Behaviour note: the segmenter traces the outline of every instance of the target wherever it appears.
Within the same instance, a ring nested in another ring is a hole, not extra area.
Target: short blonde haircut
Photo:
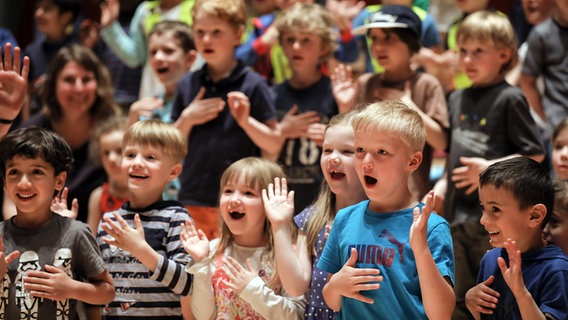
[[[422,119],[419,114],[400,100],[385,100],[370,104],[362,109],[360,112],[355,115],[352,121],[353,128],[355,133],[359,131],[373,131],[386,132],[392,134],[395,138],[400,140],[413,152],[422,151],[424,147],[426,135],[425,128]]]
[[[175,162],[181,162],[186,156],[188,147],[186,138],[182,135],[180,131],[171,124],[168,124],[156,119],[150,119],[148,120],[138,121],[128,128],[123,138],[123,146],[136,144],[145,145],[161,148],[164,152],[166,154],[172,157]]]
[[[318,4],[311,4],[298,2],[291,7],[283,11],[277,18],[275,22],[275,26],[279,32],[279,41],[282,45],[283,38],[283,34],[287,32],[293,32],[307,34],[316,34],[321,40],[323,48],[328,49],[326,55],[319,59],[324,60],[330,58],[337,47],[337,33],[335,30],[335,22],[330,12]]]
[[[202,15],[216,17],[227,22],[237,30],[245,28],[247,21],[247,10],[243,0],[197,0],[192,9],[192,18],[195,20],[197,16]]]
[[[456,37],[458,44],[468,40],[474,40],[483,43],[492,42],[496,49],[500,50],[505,49],[510,50],[511,54],[510,60],[503,64],[499,73],[504,73],[512,69],[518,63],[517,42],[515,32],[508,18],[504,15],[489,11],[482,10],[473,13],[466,17],[460,24]]]

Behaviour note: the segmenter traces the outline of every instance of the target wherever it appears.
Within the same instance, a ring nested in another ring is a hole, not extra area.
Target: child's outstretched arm
[[[115,291],[112,279],[107,269],[98,275],[89,278],[88,282],[77,281],[69,277],[66,272],[52,265],[45,265],[45,271],[28,271],[27,275],[24,279],[24,288],[30,291],[30,295],[37,297],[60,301],[67,299],[72,299],[98,305],[103,305],[112,301],[115,296]]]
[[[250,101],[248,97],[241,92],[234,91],[228,93],[228,103],[232,114],[235,120],[257,146],[265,153],[272,155],[277,154],[280,150],[282,136],[280,131],[278,128],[276,120],[273,120],[266,123],[263,123],[250,116]]]
[[[356,249],[352,247],[350,258],[337,273],[328,275],[328,281],[322,291],[326,304],[335,311],[339,311],[341,307],[341,300],[342,296],[355,299],[367,303],[372,304],[374,300],[364,296],[359,292],[367,290],[375,290],[380,288],[380,283],[383,279],[379,269],[363,268],[354,268],[358,257],[358,253]]]
[[[520,250],[517,249],[517,245],[515,241],[509,239],[503,243],[509,257],[509,266],[507,266],[505,260],[501,257],[498,258],[498,264],[505,281],[511,290],[517,302],[522,319],[539,319],[546,320],[545,316],[536,303],[524,283],[521,266],[521,255]]]
[[[494,290],[489,287],[494,281],[494,276],[492,275],[484,281],[478,284],[472,288],[468,290],[465,297],[466,301],[466,306],[475,319],[478,320],[480,319],[480,313],[488,314],[492,314],[497,305],[500,294]]]
[[[429,319],[450,319],[454,310],[455,300],[455,296],[452,286],[440,272],[434,260],[427,241],[428,235],[428,220],[432,212],[434,205],[434,192],[430,191],[426,198],[426,201],[421,213],[418,207],[414,208],[413,215],[414,220],[410,230],[409,240],[411,248],[414,253],[425,313]]]
[[[301,296],[307,291],[311,277],[311,266],[309,256],[303,252],[300,256],[294,248],[291,234],[292,226],[292,221],[294,213],[294,191],[288,192],[287,183],[286,179],[276,177],[273,184],[269,184],[268,189],[262,189],[262,196],[266,215],[271,223],[273,234],[273,238],[278,268],[285,272],[279,272],[280,279],[287,293],[293,296]]]
[[[0,139],[9,131],[12,121],[17,117],[21,110],[27,93],[27,82],[30,65],[30,61],[28,57],[23,57],[23,67],[21,64],[21,52],[20,48],[16,46],[13,51],[14,55],[12,58],[12,44],[7,42],[4,48],[4,60],[0,62]]]

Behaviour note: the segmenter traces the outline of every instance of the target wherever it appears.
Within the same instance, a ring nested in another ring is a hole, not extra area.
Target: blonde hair
[[[493,12],[485,10],[481,10],[468,15],[460,24],[458,29],[456,38],[458,43],[470,40],[474,40],[483,43],[492,42],[497,50],[508,49],[511,54],[509,61],[505,62],[499,71],[501,73],[505,73],[514,67],[518,63],[517,42],[515,32],[510,22],[506,16]]]
[[[424,124],[419,114],[400,100],[384,100],[367,105],[355,116],[352,121],[353,127],[355,132],[362,130],[367,131],[385,131],[404,142],[411,152],[423,151],[426,136]]]
[[[279,32],[279,41],[281,45],[283,41],[283,34],[287,32],[294,32],[308,34],[316,34],[321,40],[323,48],[327,49],[325,56],[320,57],[320,61],[330,58],[337,47],[337,34],[335,30],[335,22],[330,12],[318,4],[311,4],[298,2],[291,7],[281,12],[274,23],[276,28]]]
[[[244,178],[245,184],[250,187],[260,192],[263,189],[267,189],[269,184],[274,182],[275,177],[284,177],[284,171],[279,165],[272,161],[263,158],[253,157],[246,157],[231,164],[224,172],[221,178],[220,187],[220,195],[227,183],[237,181],[240,177]],[[275,263],[275,257],[272,232],[271,226],[269,220],[265,218],[264,233],[267,238],[267,248],[262,257],[271,264],[274,272],[270,281],[269,285],[277,283],[278,279],[278,274]],[[225,222],[221,219],[221,232],[219,244],[213,256],[223,255],[226,248],[231,246],[234,241],[234,237]]]
[[[171,124],[168,124],[156,119],[149,119],[147,120],[139,121],[130,126],[125,133],[123,140],[123,146],[131,144],[149,145],[160,148],[164,151],[164,153],[172,157],[175,162],[181,162],[185,157],[187,153],[187,143],[186,138],[182,135],[180,131]]]
[[[304,226],[303,231],[306,238],[306,246],[312,255],[316,255],[318,250],[317,245],[319,234],[324,225],[334,219],[337,212],[336,209],[336,196],[332,191],[328,183],[324,180],[321,185],[318,195],[313,204],[313,205],[308,214],[309,218]],[[350,126],[353,118],[357,111],[352,111],[336,115],[330,120],[330,121],[326,128],[326,133],[329,128],[341,126]]]
[[[243,0],[197,0],[194,5],[191,12],[194,21],[198,15],[212,16],[220,19],[226,21],[236,29],[245,28],[247,21],[247,10]]]

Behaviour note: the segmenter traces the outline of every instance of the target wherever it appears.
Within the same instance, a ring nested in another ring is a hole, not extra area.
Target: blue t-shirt
[[[354,205],[340,210],[334,220],[332,229],[317,267],[330,273],[337,273],[349,259],[351,248],[356,248],[358,253],[357,268],[378,268],[384,278],[379,289],[370,291],[362,291],[361,294],[375,300],[372,305],[350,298],[343,297],[338,319],[427,319],[423,306],[415,258],[409,242],[409,231],[413,221],[413,208],[407,208],[400,211],[388,213],[376,213],[368,209],[369,199]],[[454,261],[452,241],[448,222],[436,214],[432,214],[429,219],[427,241],[435,263],[442,275],[454,282]]]
[[[557,319],[568,319],[568,258],[559,247],[552,245],[521,254],[523,279],[526,287],[539,308],[543,313],[547,313]],[[485,254],[481,262],[480,271],[477,281],[479,283],[484,281],[492,275],[496,278],[490,287],[500,293],[499,303],[492,314],[481,314],[481,319],[502,319],[513,320],[521,318],[517,302],[503,277],[497,262],[498,257],[503,257],[509,265],[508,254],[504,248],[495,248]]]

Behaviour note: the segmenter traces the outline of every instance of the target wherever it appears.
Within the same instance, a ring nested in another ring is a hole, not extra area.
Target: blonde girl
[[[294,217],[294,221],[300,230],[295,246],[292,242],[293,237],[289,233],[293,213],[293,192],[288,193],[285,179],[280,183],[275,180],[274,187],[269,186],[266,199],[267,213],[273,229],[277,262],[281,269],[287,272],[280,275],[284,288],[293,295],[301,295],[306,293],[307,303],[305,315],[305,319],[332,319],[335,314],[326,304],[323,298],[322,289],[327,281],[327,272],[322,271],[315,267],[326,242],[326,234],[329,230],[336,214],[341,209],[364,200],[366,196],[357,176],[354,167],[355,150],[354,143],[354,132],[350,122],[356,111],[345,113],[334,116],[327,127],[325,133],[320,164],[325,180],[322,185],[318,196],[313,204]],[[291,205],[292,209],[286,210],[284,203]],[[270,203],[274,210],[267,210]],[[281,206],[273,205],[280,200]]]
[[[210,242],[202,230],[196,230],[192,221],[187,221],[181,236],[183,246],[196,262],[185,270],[193,275],[193,295],[191,299],[192,311],[196,319],[303,319],[305,302],[303,298],[293,298],[287,295],[281,286],[275,256],[272,231],[261,192],[268,187],[275,179],[283,176],[283,171],[276,163],[261,158],[249,157],[235,162],[226,169],[221,178],[219,202],[221,221],[221,237]]]

